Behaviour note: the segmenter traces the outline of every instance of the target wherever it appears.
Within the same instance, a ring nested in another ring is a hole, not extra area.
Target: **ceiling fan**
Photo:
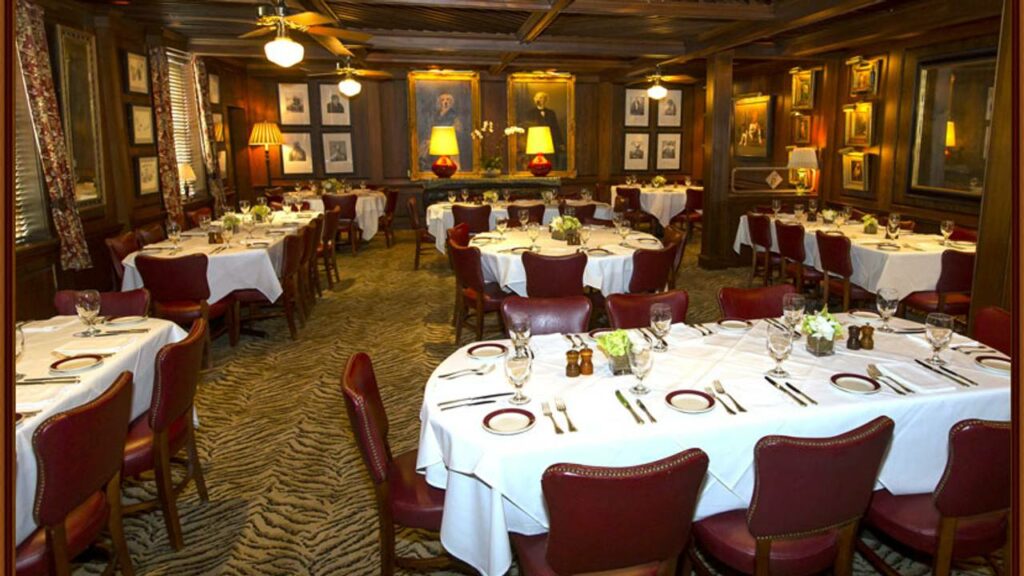
[[[303,46],[289,38],[288,31],[292,30],[309,35],[328,51],[337,56],[351,56],[352,52],[340,40],[363,44],[370,39],[372,35],[332,27],[336,22],[335,18],[316,12],[295,12],[287,7],[284,0],[279,0],[275,5],[260,5],[258,9],[257,28],[238,37],[243,39],[254,38],[276,33],[275,38],[264,46],[268,60],[283,67],[289,67],[301,61],[305,55]]]
[[[648,82],[652,83],[647,92],[649,98],[656,100],[660,100],[668,96],[668,92],[661,82],[670,83],[691,84],[697,82],[697,78],[685,74],[667,75],[661,74],[660,67],[656,67],[655,73],[646,77],[642,80],[636,80],[630,84],[635,84]]]
[[[361,89],[361,85],[355,77],[361,77],[373,79],[388,79],[392,78],[392,74],[382,71],[367,69],[358,69],[353,67],[351,63],[351,58],[347,57],[345,59],[344,66],[339,62],[334,70],[330,72],[309,74],[308,77],[336,77],[340,78],[338,86],[339,90],[347,97],[352,97],[360,93]]]

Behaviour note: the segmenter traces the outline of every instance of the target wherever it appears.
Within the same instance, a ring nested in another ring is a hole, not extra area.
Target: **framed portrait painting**
[[[666,97],[657,102],[658,113],[657,122],[657,127],[680,127],[682,118],[682,90],[669,90]]]
[[[354,163],[351,132],[323,133],[324,172],[328,174],[350,174],[354,172]]]
[[[797,145],[806,145],[811,143],[812,121],[812,116],[796,113],[792,115],[792,142]]]
[[[410,177],[415,180],[435,177],[430,168],[435,159],[428,154],[432,128],[436,126],[454,126],[459,153],[451,158],[459,167],[454,177],[480,175],[481,151],[480,141],[472,138],[472,130],[480,124],[479,73],[470,71],[410,71],[407,77],[409,93],[408,105],[410,152]]]
[[[141,157],[137,158],[137,193],[141,196],[159,193],[160,189],[158,157]]]
[[[219,75],[213,74],[208,74],[209,94],[210,104],[220,104],[221,100],[220,83]]]
[[[871,146],[872,141],[873,123],[873,104],[870,102],[860,102],[844,108],[845,118],[844,143],[847,146]]]
[[[799,70],[791,74],[791,94],[792,102],[791,106],[792,110],[812,110],[814,106],[814,71],[810,70]]]
[[[681,141],[681,134],[657,134],[656,159],[656,169],[659,170],[675,171],[680,169],[682,152]]]
[[[865,191],[869,191],[869,156],[859,152],[848,152],[843,155],[843,188],[848,190]]]
[[[282,133],[284,142],[281,148],[282,172],[287,175],[300,174],[310,174],[314,173],[313,164],[313,158],[310,132],[298,132],[296,133]]]
[[[301,83],[279,83],[278,88],[280,123],[284,125],[310,125],[309,94],[308,85]]]
[[[530,127],[546,126],[550,129],[555,152],[546,156],[552,164],[552,170],[549,175],[553,177],[575,177],[575,76],[568,74],[538,72],[510,73],[507,78],[508,104],[507,125],[523,127],[527,132]],[[509,138],[508,143],[509,171],[510,175],[529,175],[528,164],[531,159],[526,150],[527,136],[525,132]]]
[[[875,60],[858,62],[851,65],[850,88],[850,96],[871,95],[876,94],[881,64],[881,60]]]
[[[625,89],[625,126],[632,127],[647,127],[649,124],[649,100],[646,89]]]
[[[129,105],[129,117],[131,129],[131,143],[134,145],[146,145],[155,143],[153,120],[153,109],[149,106]]]
[[[338,90],[337,83],[321,84],[319,93],[320,99],[321,123],[325,126],[351,126],[350,105],[349,98],[345,96]]]
[[[148,62],[145,56],[130,52],[126,52],[126,72],[127,90],[132,93],[149,94],[149,79]]]
[[[625,133],[624,160],[624,170],[635,171],[644,171],[648,170],[649,162],[649,134],[645,133]]]
[[[733,132],[733,148],[736,157],[767,159],[770,155],[772,126],[773,97],[769,95],[734,99],[733,110],[734,127]]]

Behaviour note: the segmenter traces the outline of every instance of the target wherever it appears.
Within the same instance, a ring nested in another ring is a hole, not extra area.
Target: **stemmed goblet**
[[[940,366],[945,365],[947,362],[940,357],[940,352],[951,342],[953,331],[953,318],[947,314],[939,313],[930,313],[926,318],[925,324],[926,330],[926,337],[933,350],[931,358],[925,360],[930,364]]]
[[[796,293],[784,294],[783,301],[784,322],[793,334],[793,338],[799,338],[798,327],[801,323],[805,312],[806,300],[803,295]]]
[[[667,303],[654,303],[650,309],[650,329],[657,337],[657,341],[653,348],[656,352],[663,352],[668,350],[668,346],[664,339],[668,334],[670,330],[672,322],[672,309]]]
[[[580,227],[580,238],[583,252],[587,251],[587,245],[592,233],[592,229],[589,225],[585,225]]]
[[[767,372],[768,375],[780,377],[788,377],[789,373],[782,368],[782,363],[791,354],[793,338],[792,331],[787,327],[783,327],[773,324],[768,324],[767,348],[770,355],[775,362],[775,367],[771,370]]]
[[[886,287],[878,290],[876,297],[876,308],[882,320],[882,324],[879,328],[880,332],[892,333],[894,330],[888,323],[897,310],[899,303],[899,294],[895,288]]]
[[[530,250],[533,251],[538,249],[537,240],[540,234],[540,225],[536,223],[529,223],[527,226],[527,234],[530,239],[531,243]]]
[[[532,371],[532,359],[526,352],[520,353],[516,352],[511,354],[506,355],[504,365],[506,376],[510,383],[515,388],[515,395],[508,400],[510,404],[517,405],[527,404],[531,400],[523,394],[522,389],[529,379]]]
[[[529,223],[529,211],[525,209],[520,209],[517,214],[519,223],[521,227],[525,229]]]
[[[620,246],[627,246],[626,238],[628,237],[631,232],[629,222],[623,219],[624,220],[620,220],[616,226],[616,231],[619,235],[621,239]]]
[[[508,218],[500,218],[496,220],[496,229],[500,236],[502,240],[503,239],[508,226]]]
[[[644,385],[643,381],[651,371],[653,366],[653,350],[651,346],[645,342],[632,341],[628,354],[629,362],[632,373],[637,379],[637,384],[630,388],[630,392],[638,396],[647,394],[651,390]]]
[[[955,226],[954,222],[951,220],[943,220],[940,225],[940,231],[943,237],[942,243],[943,247],[949,245],[949,239],[952,234],[954,230]]]
[[[93,336],[100,332],[95,326],[101,306],[101,300],[100,293],[96,290],[89,289],[80,291],[75,295],[75,306],[78,317],[85,324],[87,328],[82,334],[84,336]]]
[[[781,200],[779,199],[773,199],[772,202],[771,207],[773,214],[773,219],[777,219],[782,207]]]

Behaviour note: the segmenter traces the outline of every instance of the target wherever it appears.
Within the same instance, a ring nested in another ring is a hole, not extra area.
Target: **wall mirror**
[[[973,57],[919,63],[917,73],[916,107],[914,116],[911,173],[911,189],[920,192],[957,195],[980,198],[985,185],[985,173],[993,115],[996,58],[993,54]]]
[[[60,75],[60,94],[64,127],[69,156],[75,181],[75,196],[80,206],[103,204],[104,198],[101,127],[99,112],[95,38],[92,34],[62,26],[57,26]]]

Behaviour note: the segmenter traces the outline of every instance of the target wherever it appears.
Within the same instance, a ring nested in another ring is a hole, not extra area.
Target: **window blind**
[[[49,236],[46,214],[46,204],[44,196],[44,187],[26,89],[21,72],[20,64],[15,57],[15,77],[14,150],[15,154],[14,169],[15,217],[14,221],[15,243],[20,245],[44,239]]]
[[[172,112],[176,159],[179,167],[184,164],[190,164],[196,175],[196,180],[192,185],[193,193],[205,191],[205,173],[199,139],[201,132],[195,95],[194,80],[190,63],[190,54],[168,48],[167,52],[169,67],[169,88]],[[186,195],[186,183],[179,180],[180,194]]]

